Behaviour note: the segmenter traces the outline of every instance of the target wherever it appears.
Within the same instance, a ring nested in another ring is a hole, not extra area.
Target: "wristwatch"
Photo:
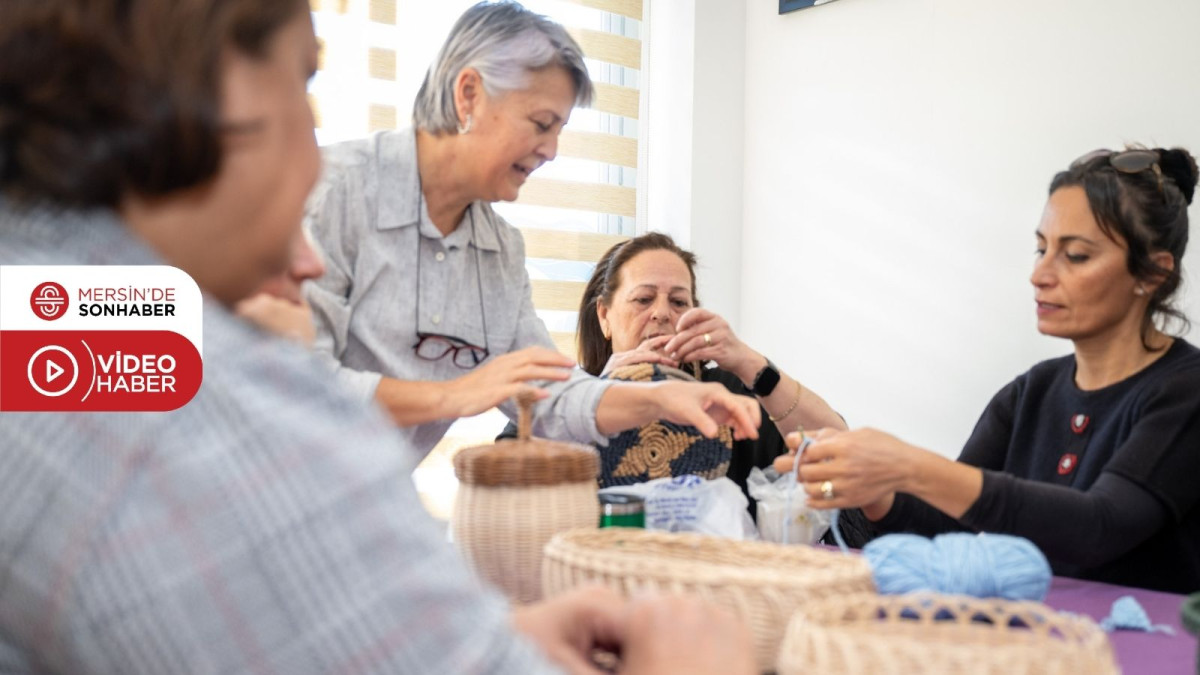
[[[756,375],[752,384],[751,389],[756,396],[764,398],[771,394],[781,379],[779,370],[768,358],[766,364]]]

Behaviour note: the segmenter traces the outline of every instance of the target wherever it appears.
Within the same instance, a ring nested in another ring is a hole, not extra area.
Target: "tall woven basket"
[[[462,449],[454,458],[455,473],[460,482],[452,522],[455,545],[473,570],[481,577],[499,588],[515,603],[530,603],[541,598],[541,561],[543,548],[555,533],[574,528],[598,528],[599,510],[596,478],[599,466],[597,454],[591,447],[530,438],[530,400],[520,401],[521,413],[518,439]]]
[[[995,675],[1050,675],[1083,673],[1102,675],[1119,673],[1106,634],[1087,617],[1060,613],[1040,603],[920,593],[908,595],[829,598],[806,605],[790,620],[776,670],[781,675],[808,673],[860,673],[910,675],[917,673],[965,673]]]
[[[787,622],[798,607],[823,597],[874,591],[869,567],[864,558],[815,549],[754,541],[740,541],[687,533],[671,533],[621,528],[574,530],[556,535],[546,547],[543,565],[543,587],[548,597],[583,584],[598,583],[628,595],[645,589],[697,595],[735,612],[753,631],[757,662],[763,671],[773,669]]]

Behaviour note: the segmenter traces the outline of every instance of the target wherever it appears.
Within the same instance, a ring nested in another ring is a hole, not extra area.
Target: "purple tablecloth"
[[[1185,631],[1181,623],[1181,607],[1186,596],[1057,577],[1053,581],[1045,603],[1053,608],[1089,616],[1098,623],[1110,614],[1113,602],[1124,595],[1132,595],[1146,611],[1152,624],[1164,624],[1173,627],[1174,635],[1124,630],[1119,630],[1109,633],[1121,670],[1128,675],[1150,674],[1157,675],[1192,675],[1196,673],[1197,639]]]

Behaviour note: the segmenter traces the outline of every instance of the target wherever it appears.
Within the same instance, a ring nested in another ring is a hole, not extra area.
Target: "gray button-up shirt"
[[[382,376],[411,381],[446,381],[466,374],[449,356],[437,361],[422,360],[414,352],[418,331],[454,336],[472,344],[487,347],[493,357],[534,345],[555,348],[547,330],[534,310],[521,233],[496,214],[486,202],[475,201],[457,228],[444,238],[430,220],[421,195],[414,130],[378,132],[370,137],[324,147],[325,175],[309,201],[305,222],[326,258],[325,276],[305,285],[317,326],[315,346],[341,381],[367,400],[373,396]],[[567,382],[549,384],[551,396],[536,406],[534,432],[545,437],[605,444],[595,425],[595,409],[608,384],[576,368]],[[405,429],[413,446],[424,455],[441,439],[453,420],[443,420]],[[510,401],[500,407],[512,419],[516,411]]]

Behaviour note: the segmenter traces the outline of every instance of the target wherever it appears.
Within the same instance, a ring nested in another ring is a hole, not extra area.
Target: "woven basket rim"
[[[783,674],[807,672],[815,665],[871,672],[886,668],[886,664],[922,664],[922,669],[959,668],[969,662],[969,672],[1006,673],[1010,672],[1097,673],[1120,673],[1108,636],[1090,618],[1059,611],[1038,602],[920,592],[901,595],[873,595],[861,593],[817,599],[798,608],[789,621],[777,656],[776,669]],[[918,609],[920,617],[900,617],[900,611],[910,608]],[[935,618],[945,609],[955,613],[949,621]],[[1012,618],[1021,618],[1028,626],[1010,626]],[[980,615],[992,620],[990,624],[971,620]]]
[[[857,574],[870,567],[863,557],[800,546],[787,546],[770,542],[733,540],[694,533],[672,533],[625,528],[605,528],[600,530],[576,529],[558,533],[546,544],[545,555],[549,558],[566,555],[586,556],[592,565],[628,569],[632,575],[643,579],[664,580],[691,585],[721,585],[760,586],[783,590],[792,589],[808,589],[815,585],[845,577],[849,571]],[[763,556],[748,565],[731,562],[683,558],[651,547],[656,544],[667,543],[683,544],[689,542],[711,544],[738,549]],[[600,539],[616,539],[627,536],[652,545],[641,550],[588,547],[585,542]],[[803,574],[797,574],[798,568],[803,570]]]
[[[660,364],[646,363],[638,363],[618,367],[609,372],[604,374],[602,379],[610,379],[620,381],[651,381],[643,375],[654,373],[655,368],[669,380],[692,382],[699,381],[693,375],[681,369]]]
[[[797,610],[791,621],[807,624],[807,631],[819,630],[837,634],[853,634],[859,638],[868,636],[874,641],[911,643],[913,635],[919,635],[923,644],[972,645],[994,647],[1001,646],[1024,647],[1054,645],[1054,651],[1111,647],[1106,635],[1090,618],[1059,611],[1042,603],[1025,600],[1011,600],[925,592],[917,592],[903,595],[881,595],[861,594],[816,600]],[[1008,621],[984,622],[937,621],[931,622],[906,618],[885,620],[864,614],[851,618],[844,618],[848,608],[909,607],[929,602],[933,607],[954,608],[963,613],[1024,618],[1031,615],[1043,619],[1038,629],[1009,626]],[[843,618],[836,618],[840,610]]]

